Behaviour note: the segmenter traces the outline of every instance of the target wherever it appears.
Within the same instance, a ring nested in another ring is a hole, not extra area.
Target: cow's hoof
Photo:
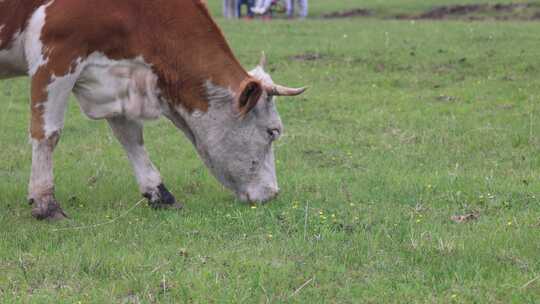
[[[157,188],[153,193],[146,193],[142,195],[148,199],[149,206],[155,209],[160,209],[179,210],[183,208],[182,204],[176,201],[175,197],[169,192],[163,184],[160,184]]]
[[[41,202],[37,202],[37,204],[35,200],[30,200],[30,203],[35,205],[36,207],[32,209],[31,213],[33,217],[39,220],[56,221],[62,220],[68,217],[57,202],[53,199],[51,200],[46,200]]]

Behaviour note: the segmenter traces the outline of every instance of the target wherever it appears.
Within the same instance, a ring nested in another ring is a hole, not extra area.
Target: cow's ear
[[[238,109],[242,116],[250,112],[257,104],[263,92],[262,85],[257,81],[253,80],[249,80],[243,84],[241,93],[238,100]]]

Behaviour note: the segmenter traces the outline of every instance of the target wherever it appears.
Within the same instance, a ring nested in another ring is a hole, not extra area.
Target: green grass
[[[268,205],[251,208],[238,202],[211,177],[186,139],[166,120],[146,125],[146,146],[170,189],[187,207],[181,212],[156,212],[142,205],[109,224],[82,230],[54,230],[106,222],[123,214],[140,199],[129,163],[104,122],[91,122],[81,115],[74,100],[71,105],[55,162],[57,196],[72,220],[52,224],[34,221],[25,200],[31,153],[27,135],[28,107],[28,80],[19,79],[0,82],[0,194],[0,303],[9,303],[153,303],[539,303],[540,280],[529,282],[540,275],[540,48],[538,22],[418,22],[350,19],[346,20],[290,22],[220,22],[238,58],[249,68],[257,61],[260,51],[266,51],[274,80],[291,85],[310,85],[310,91],[300,98],[281,99],[278,106],[287,132],[276,148],[281,196]],[[479,220],[456,225],[449,217],[477,211]],[[300,54],[316,54],[319,60],[301,61],[290,59]],[[365,6],[387,6],[387,1],[365,1]],[[356,1],[343,1],[343,6],[324,7],[336,11]],[[410,0],[402,3],[423,6],[424,2]]]

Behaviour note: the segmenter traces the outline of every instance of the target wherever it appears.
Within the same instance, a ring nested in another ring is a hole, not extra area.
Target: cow
[[[94,120],[105,119],[125,151],[132,166],[141,193],[155,209],[181,209],[182,205],[166,188],[158,171],[149,158],[143,143],[143,122],[165,116],[191,141],[201,159],[215,177],[241,201],[256,203],[268,201],[277,195],[278,189],[272,145],[284,131],[275,103],[274,96],[295,96],[304,92],[306,88],[291,88],[275,84],[264,70],[264,60],[254,69],[247,73],[233,54],[221,31],[212,18],[203,0],[0,0],[0,79],[28,75],[31,82],[30,102],[31,112],[29,131],[32,148],[31,174],[28,189],[28,202],[33,205],[31,215],[38,220],[60,220],[67,217],[55,197],[52,158],[64,125],[64,117],[70,94],[73,93],[85,115]]]

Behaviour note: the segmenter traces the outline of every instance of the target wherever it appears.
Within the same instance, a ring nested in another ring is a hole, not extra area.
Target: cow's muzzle
[[[264,203],[269,201],[277,197],[279,193],[279,189],[276,187],[272,187],[264,186],[266,187],[261,187],[249,189],[246,191],[238,192],[237,197],[240,201],[248,203]]]

